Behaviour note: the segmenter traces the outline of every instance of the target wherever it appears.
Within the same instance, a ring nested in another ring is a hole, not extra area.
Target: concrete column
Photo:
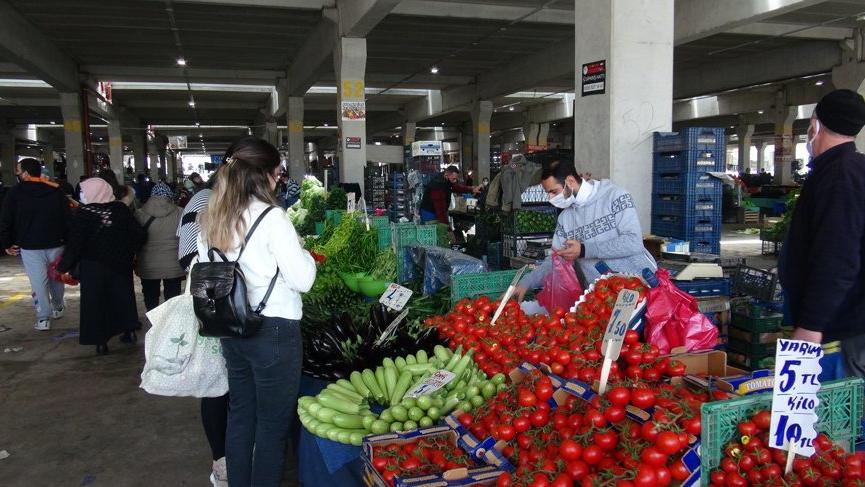
[[[750,155],[751,139],[755,129],[755,125],[740,125],[737,127],[738,145],[738,172],[744,173],[746,167],[750,167]]]
[[[157,179],[159,174],[158,163],[160,160],[159,156],[159,152],[156,144],[152,141],[148,141],[147,145],[148,147],[148,151],[149,165],[150,175],[153,180]]]
[[[48,144],[43,146],[41,159],[44,166],[47,170],[49,175],[52,177],[56,177],[54,169],[54,148],[52,144]]]
[[[548,140],[550,125],[549,123],[540,123],[539,126],[537,145],[544,147],[548,147]]]
[[[832,81],[834,86],[838,89],[849,89],[855,91],[861,95],[865,96],[865,62],[862,61],[865,56],[865,52],[862,52],[863,46],[862,42],[857,42],[854,47],[854,51],[844,64],[833,69],[832,74]],[[856,139],[857,148],[861,151],[865,150],[865,131],[860,131]],[[861,29],[856,29],[856,36],[862,36]]]
[[[471,115],[472,119],[473,145],[473,150],[475,157],[472,162],[474,173],[474,181],[480,181],[484,178],[490,178],[490,122],[494,104],[490,101],[477,101],[472,108]],[[463,161],[463,169],[467,166],[466,161]]]
[[[346,38],[337,39],[334,54],[334,59],[338,91],[338,120],[341,138],[338,145],[339,161],[339,181],[345,183],[358,183],[362,186],[364,181],[363,170],[366,164],[365,73],[367,51],[366,38]]]
[[[525,138],[525,142],[527,146],[538,146],[538,139],[540,128],[540,124],[533,122],[528,121],[522,126],[523,134]]]
[[[81,98],[78,93],[60,93],[61,108],[64,124],[65,149],[67,164],[67,181],[74,186],[78,183],[85,170],[84,132],[82,122],[82,118],[84,107],[82,107]]]
[[[574,149],[578,170],[591,172],[595,178],[608,178],[631,193],[643,230],[648,233],[650,226],[652,152],[652,133],[656,131],[670,131],[672,123],[674,0],[576,0],[575,11],[575,78],[576,85]],[[602,62],[605,70],[603,93],[591,92],[583,96],[582,69],[585,64]]]
[[[166,180],[169,182],[173,182],[177,181],[177,156],[176,152],[172,151],[166,151],[165,158],[167,163],[166,176]]]
[[[137,129],[132,136],[132,146],[134,163],[134,167],[136,175],[142,173],[147,166],[146,162],[147,152],[146,136],[143,131]]]
[[[289,97],[286,113],[287,118],[288,138],[287,136],[289,157],[288,166],[289,176],[296,181],[302,181],[307,169],[305,157],[304,136],[304,104],[303,97]]]
[[[265,127],[264,138],[270,143],[276,147],[279,146],[277,122],[274,120],[265,122]]]
[[[3,186],[10,187],[17,183],[15,175],[15,167],[17,163],[16,150],[15,145],[16,137],[12,134],[6,134],[0,133],[0,179],[2,179]]]
[[[795,107],[788,107],[783,105],[779,97],[778,107],[773,114],[775,129],[774,172],[774,183],[781,185],[789,185],[793,183],[791,171],[791,164],[795,156],[795,150],[793,142],[793,124],[798,114],[798,109]]]
[[[109,146],[110,167],[121,183],[124,179],[123,151],[122,130],[119,120],[109,120],[107,130],[108,130]]]
[[[765,145],[764,141],[759,141],[755,143],[755,145],[757,152],[756,171],[758,174],[762,168],[763,170],[764,164],[764,151]]]
[[[415,142],[416,134],[416,129],[417,125],[416,122],[405,122],[402,127],[402,135],[403,145],[410,145]]]

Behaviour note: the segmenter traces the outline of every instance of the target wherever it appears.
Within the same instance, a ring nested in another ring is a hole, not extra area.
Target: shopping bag
[[[570,309],[583,293],[582,288],[573,265],[565,259],[555,254],[551,256],[552,266],[551,270],[545,278],[543,287],[537,296],[537,301],[551,314],[558,308],[566,311]]]
[[[47,273],[49,279],[72,286],[77,286],[80,282],[70,275],[58,272],[57,268],[64,254],[59,254],[53,261],[48,264]]]
[[[688,351],[694,351],[712,349],[717,345],[719,331],[699,310],[696,299],[692,296],[676,287],[670,279],[669,272],[659,267],[656,273],[659,285],[648,290],[648,303],[645,317],[646,321],[645,336],[647,342],[656,345],[662,354],[670,353],[673,348],[684,347]]]
[[[150,394],[168,396],[218,397],[228,393],[227,372],[219,338],[203,337],[198,334],[199,325],[193,309],[193,299],[188,290],[188,276],[187,278],[187,292],[170,299],[146,314],[152,325],[145,337],[145,365],[141,374],[141,387]]]

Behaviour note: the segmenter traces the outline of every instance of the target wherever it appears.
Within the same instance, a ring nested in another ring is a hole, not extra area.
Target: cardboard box
[[[718,389],[731,393],[742,396],[760,393],[772,392],[774,387],[774,371],[766,369],[763,369],[754,371],[749,374],[722,378],[716,381]]]
[[[368,487],[389,487],[372,465],[375,446],[394,444],[401,445],[424,438],[440,436],[447,436],[455,444],[465,451],[470,458],[478,464],[474,467],[454,469],[439,473],[409,477],[395,477],[395,487],[447,487],[469,485],[493,485],[500,474],[513,469],[509,462],[500,454],[496,451],[492,451],[481,457],[477,458],[472,456],[464,437],[456,431],[447,426],[435,426],[402,433],[388,433],[377,435],[371,435],[364,438],[361,457],[364,465],[364,481]]]
[[[722,334],[725,334],[725,327],[730,325],[732,317],[731,313],[730,298],[723,296],[710,297],[697,298],[698,307],[701,313],[705,314],[710,321],[720,330]]]

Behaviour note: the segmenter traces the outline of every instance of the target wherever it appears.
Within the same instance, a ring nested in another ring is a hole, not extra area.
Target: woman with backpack
[[[160,304],[160,284],[165,301],[181,294],[181,285],[185,273],[175,257],[178,251],[179,240],[175,232],[181,217],[181,210],[174,202],[174,194],[168,185],[160,182],[152,188],[151,196],[143,206],[135,214],[137,220],[146,231],[146,242],[138,253],[136,272],[140,278],[146,311],[149,311]]]
[[[286,443],[295,412],[301,372],[302,346],[299,322],[302,316],[301,293],[311,289],[316,273],[315,261],[301,246],[297,233],[274,198],[274,190],[280,174],[280,154],[275,147],[261,139],[248,137],[236,141],[227,151],[226,160],[209,200],[207,211],[201,214],[201,230],[197,242],[200,266],[223,261],[216,251],[220,251],[228,262],[236,262],[242,272],[247,292],[245,306],[260,310],[261,323],[257,331],[247,338],[222,338],[222,345],[228,373],[230,401],[226,446],[226,456],[229,484],[233,487],[279,487],[283,474]],[[193,273],[193,297],[197,298],[195,267]],[[209,326],[206,319],[201,320],[205,331]],[[196,314],[202,318],[196,303]]]
[[[90,178],[81,183],[81,206],[74,215],[70,228],[70,233],[63,256],[57,267],[60,273],[75,273],[80,282],[80,345],[96,345],[98,354],[108,354],[107,343],[111,337],[122,333],[125,341],[131,342],[135,340],[135,329],[138,325],[138,318],[133,279],[133,259],[144,240],[144,231],[126,204],[116,200],[111,186],[101,178]]]

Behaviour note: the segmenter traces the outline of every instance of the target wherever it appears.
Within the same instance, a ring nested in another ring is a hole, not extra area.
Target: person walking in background
[[[16,167],[19,184],[9,189],[0,214],[0,243],[8,255],[20,255],[31,285],[33,301],[36,309],[36,323],[34,328],[41,331],[50,330],[52,319],[61,319],[64,313],[64,284],[48,278],[48,266],[57,261],[64,250],[70,216],[68,200],[56,184],[44,181],[41,177],[41,163],[35,159],[28,158],[20,161]]]
[[[153,184],[150,180],[149,176],[143,173],[139,173],[136,177],[136,181],[134,185],[136,196],[141,204],[146,203],[150,196],[153,188]]]
[[[146,311],[150,311],[160,303],[160,285],[165,300],[180,295],[181,285],[185,272],[180,266],[176,258],[179,240],[175,233],[181,216],[181,210],[174,202],[174,193],[165,183],[159,183],[153,187],[150,198],[135,214],[137,221],[145,229],[146,241],[137,256],[137,273],[140,278]]]
[[[107,342],[115,335],[123,334],[123,341],[134,342],[138,318],[133,279],[133,257],[144,241],[145,233],[126,204],[116,200],[111,186],[102,178],[90,178],[81,183],[81,206],[73,217],[66,249],[58,267],[59,272],[70,273],[77,265],[80,284],[80,331],[79,342],[83,345],[96,345],[98,354],[108,354]]]
[[[278,205],[273,195],[280,172],[280,154],[275,147],[261,139],[249,137],[236,141],[228,150],[206,212],[202,214],[201,231],[197,242],[199,261],[209,261],[208,250],[214,248],[221,250],[229,260],[238,259],[241,248],[245,249],[238,263],[244,274],[250,303],[260,303],[271,284],[275,287],[261,314],[264,319],[261,329],[250,338],[223,338],[222,345],[228,372],[230,403],[226,444],[226,454],[229,484],[233,487],[279,487],[282,479],[287,438],[295,413],[302,359],[302,346],[299,323],[302,316],[301,293],[309,291],[315,279],[316,269],[314,259],[302,247],[295,230],[282,211],[271,211],[265,215],[248,242],[243,240],[253,223],[267,210]]]
[[[785,297],[785,321],[794,328],[792,338],[817,343],[824,343],[840,340],[846,374],[865,378],[865,156],[856,150],[855,139],[865,124],[865,99],[852,90],[836,90],[823,97],[814,110],[807,133],[807,149],[812,158],[808,165],[811,169],[798,198],[779,260],[779,277]]]
[[[106,168],[99,171],[96,176],[108,182],[112,189],[115,199],[124,203],[134,211],[138,208],[138,204],[134,190],[131,186],[120,184],[115,173],[110,168]]]
[[[437,174],[425,188],[423,196],[420,204],[420,218],[423,223],[437,221],[444,224],[448,224],[448,209],[451,203],[451,196],[453,192],[462,193],[477,193],[481,190],[479,186],[471,186],[461,185],[457,182],[461,171],[455,166],[450,166],[441,174]]]

